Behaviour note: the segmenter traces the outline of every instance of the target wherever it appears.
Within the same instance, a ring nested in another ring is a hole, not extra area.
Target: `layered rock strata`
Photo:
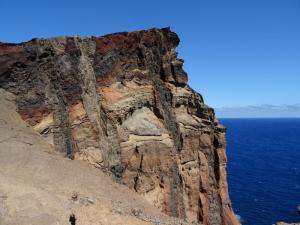
[[[123,185],[116,183],[114,179],[93,166],[79,160],[70,160],[60,155],[36,132],[21,119],[14,106],[14,96],[0,89],[0,215],[0,225],[70,225],[70,217],[73,213],[78,225],[193,225],[176,218],[170,217],[162,213],[134,191]]]
[[[83,160],[114,175],[115,178],[137,192],[162,211],[172,216],[183,218],[190,222],[199,222],[212,225],[228,225],[239,224],[232,210],[228,194],[226,174],[226,153],[225,128],[216,120],[213,109],[204,104],[202,96],[190,88],[187,83],[187,75],[182,68],[183,60],[177,58],[176,48],[179,43],[179,37],[168,28],[131,32],[117,33],[100,37],[66,37],[46,39],[34,39],[28,42],[19,44],[0,44],[0,87],[16,95],[17,110],[23,119],[46,139],[58,151],[70,158]]]

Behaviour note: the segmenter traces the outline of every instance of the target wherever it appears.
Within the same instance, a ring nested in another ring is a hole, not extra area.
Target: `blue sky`
[[[35,0],[20,1],[12,0],[0,0],[0,42],[17,42],[29,40],[34,37],[49,37],[67,35],[97,36],[118,31],[130,31],[155,27],[164,27],[168,26],[180,36],[181,42],[178,50],[180,57],[185,59],[185,69],[189,75],[189,82],[192,87],[203,95],[207,103],[215,108],[230,107],[244,107],[250,105],[291,105],[300,104],[300,0],[217,0],[188,0],[184,1],[168,0],[122,0],[116,1],[70,0]]]

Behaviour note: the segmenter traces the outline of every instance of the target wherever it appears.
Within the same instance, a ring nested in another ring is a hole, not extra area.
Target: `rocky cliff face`
[[[116,183],[114,179],[93,166],[79,160],[70,160],[55,151],[52,145],[47,143],[45,139],[24,122],[15,109],[14,96],[0,89],[0,215],[0,225],[69,225],[70,215],[74,214],[77,225],[193,225],[176,218],[170,217],[162,213],[134,191],[123,185]]]
[[[100,37],[66,37],[47,39],[36,39],[22,44],[0,44],[0,87],[16,95],[17,109],[22,118],[46,139],[58,151],[70,158],[83,160],[114,175],[115,178],[137,192],[162,211],[170,215],[186,219],[187,221],[213,225],[230,225],[239,224],[233,213],[228,195],[226,175],[226,154],[225,129],[215,118],[213,109],[204,104],[202,97],[187,85],[187,74],[182,70],[183,60],[178,59],[175,48],[179,43],[179,37],[166,28],[127,33],[118,33]]]

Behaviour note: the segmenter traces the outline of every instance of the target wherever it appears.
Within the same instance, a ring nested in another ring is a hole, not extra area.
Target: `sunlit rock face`
[[[224,225],[239,224],[232,210],[228,194],[226,174],[226,153],[225,128],[216,120],[213,109],[204,104],[202,96],[191,89],[187,84],[187,74],[182,70],[183,60],[177,58],[176,48],[179,43],[179,37],[168,28],[131,32],[118,33],[100,37],[66,37],[46,39],[36,39],[22,44],[0,44],[0,87],[16,95],[18,111],[22,118],[38,132],[61,153],[73,159],[84,160],[98,168],[114,175],[116,179],[133,189],[162,211],[170,215],[186,219],[187,221],[213,225]]]

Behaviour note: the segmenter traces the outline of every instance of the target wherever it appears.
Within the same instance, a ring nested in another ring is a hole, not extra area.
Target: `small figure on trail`
[[[69,223],[70,221],[71,225],[76,225],[76,218],[74,214],[75,213],[72,213],[69,218]]]

